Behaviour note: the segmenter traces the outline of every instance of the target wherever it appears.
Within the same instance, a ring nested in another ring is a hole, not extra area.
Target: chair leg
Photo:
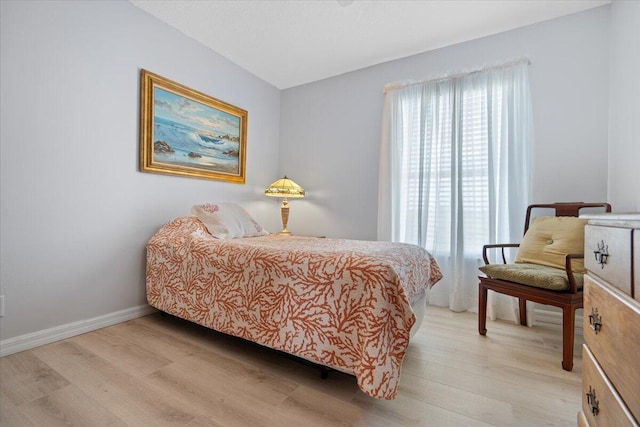
[[[571,306],[565,306],[563,309],[563,355],[562,366],[565,371],[572,371],[573,365],[574,332],[575,326],[575,308]]]
[[[520,324],[524,326],[528,326],[527,325],[526,299],[522,298],[519,298],[519,310]]]
[[[478,330],[480,335],[486,335],[487,330],[486,326],[487,296],[488,290],[486,286],[485,287],[481,281],[479,287],[479,299],[478,322]]]

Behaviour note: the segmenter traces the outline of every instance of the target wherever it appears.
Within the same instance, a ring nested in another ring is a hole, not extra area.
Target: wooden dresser
[[[638,426],[640,422],[640,214],[599,214],[580,216],[589,220],[585,230],[585,266],[587,270],[584,287],[584,325],[582,410],[578,414],[578,426]]]

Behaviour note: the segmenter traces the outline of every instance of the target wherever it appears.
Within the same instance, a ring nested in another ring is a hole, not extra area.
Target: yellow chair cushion
[[[565,270],[536,264],[520,263],[522,264],[492,264],[479,267],[481,271],[491,278],[509,281],[534,287],[556,291],[568,291],[570,287],[566,272]],[[583,288],[583,274],[574,274],[578,290]]]
[[[530,263],[565,269],[565,254],[584,254],[584,230],[587,220],[574,217],[561,217],[549,216],[534,218],[519,247],[515,259],[515,263]],[[585,273],[583,259],[574,259],[572,263],[572,271],[579,273]]]

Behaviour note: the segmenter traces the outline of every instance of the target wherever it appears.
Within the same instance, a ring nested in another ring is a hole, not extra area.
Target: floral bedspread
[[[146,288],[149,303],[158,309],[218,331],[236,336],[355,375],[360,388],[367,394],[376,398],[393,399],[397,394],[400,378],[401,365],[409,343],[410,331],[416,319],[409,303],[442,278],[436,262],[426,250],[407,244],[274,235],[222,240],[213,238],[197,217],[178,217],[165,225],[152,237],[147,246]]]

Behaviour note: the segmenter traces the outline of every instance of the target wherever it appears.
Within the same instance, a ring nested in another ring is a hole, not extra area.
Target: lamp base
[[[282,235],[287,236],[292,235],[292,233],[286,229],[283,229],[283,230],[277,233],[277,235]]]
[[[291,233],[287,230],[287,226],[289,215],[289,205],[287,200],[286,198],[282,201],[281,208],[281,217],[283,228],[278,234],[279,235],[290,235]]]

